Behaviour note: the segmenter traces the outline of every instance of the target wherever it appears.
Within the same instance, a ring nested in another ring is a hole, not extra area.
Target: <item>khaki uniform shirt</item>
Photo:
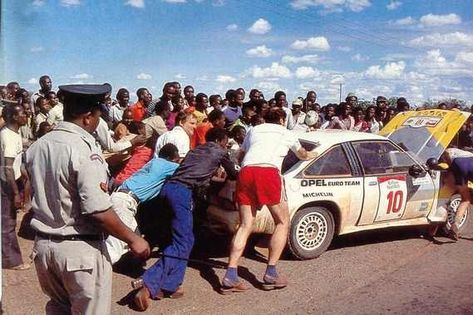
[[[108,179],[107,166],[100,149],[96,144],[94,137],[82,128],[70,122],[60,122],[57,127],[34,143],[26,152],[26,165],[29,172],[34,193],[32,204],[34,213],[31,225],[34,229],[44,233],[58,235],[89,234],[99,234],[101,231],[91,223],[90,219],[86,215],[106,210],[111,207],[110,197],[106,191]]]
[[[159,137],[163,134],[168,131],[168,130],[164,121],[161,116],[157,115],[156,116],[150,117],[142,121],[145,125],[146,135],[147,138],[151,137],[151,136],[156,133]]]

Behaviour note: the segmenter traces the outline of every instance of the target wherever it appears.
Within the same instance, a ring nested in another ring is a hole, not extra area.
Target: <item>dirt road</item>
[[[192,263],[186,274],[184,299],[155,301],[147,313],[154,314],[281,314],[302,314],[306,313],[331,314],[473,314],[473,230],[471,222],[462,238],[456,244],[445,238],[438,237],[439,244],[435,244],[420,237],[416,229],[406,229],[372,232],[343,237],[336,240],[329,250],[317,259],[308,261],[297,261],[287,258],[280,262],[279,269],[287,275],[292,283],[284,290],[268,292],[259,289],[259,281],[264,271],[264,248],[257,247],[255,252],[242,260],[240,275],[255,287],[248,292],[226,296],[217,293],[218,283],[225,270]],[[4,270],[3,307],[5,314],[43,314],[46,300],[38,284],[34,269],[28,271],[18,272]],[[113,282],[112,314],[130,314],[135,312],[124,303],[129,292],[131,277],[115,272]],[[211,262],[223,266],[225,261],[225,239],[215,238],[198,250],[198,258],[205,257]],[[20,239],[24,253],[30,253],[32,240]],[[148,267],[157,259],[148,260]]]

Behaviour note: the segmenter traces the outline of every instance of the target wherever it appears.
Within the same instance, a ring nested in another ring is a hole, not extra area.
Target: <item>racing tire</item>
[[[335,229],[335,224],[333,215],[326,207],[316,206],[302,209],[296,212],[291,222],[288,240],[288,246],[290,251],[297,259],[304,260],[316,258],[326,251],[330,244],[333,238]]]
[[[461,201],[461,196],[458,194],[456,194],[451,197],[449,204],[447,208],[448,218],[446,224],[443,226],[442,230],[445,235],[448,235],[449,231],[450,231],[451,225],[454,221],[455,217],[455,214]],[[458,225],[459,232],[462,232],[466,227],[468,222],[470,210],[470,206],[469,206],[463,217],[459,226]]]

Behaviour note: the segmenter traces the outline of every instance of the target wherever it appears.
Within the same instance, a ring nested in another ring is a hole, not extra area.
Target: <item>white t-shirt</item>
[[[463,150],[456,148],[449,148],[445,150],[448,154],[452,162],[455,158],[469,158],[473,157],[473,153]]]
[[[0,178],[4,181],[6,181],[5,171],[4,167],[5,165],[5,158],[14,158],[13,168],[15,180],[21,177],[21,173],[20,168],[21,168],[23,148],[22,142],[22,138],[20,134],[13,131],[5,126],[1,129],[0,134],[0,162],[1,167]]]
[[[249,165],[257,165],[262,164],[271,165],[278,168],[280,171],[284,157],[286,156],[289,149],[295,152],[301,148],[301,145],[295,134],[287,129],[283,125],[269,123],[265,123],[251,128],[248,132],[241,147],[242,150],[246,152],[242,163],[242,167]]]
[[[170,131],[166,132],[159,137],[156,143],[154,156],[158,158],[159,152],[164,145],[170,143],[174,144],[177,148],[181,158],[185,157],[185,156],[190,149],[190,138],[181,126],[176,126]]]

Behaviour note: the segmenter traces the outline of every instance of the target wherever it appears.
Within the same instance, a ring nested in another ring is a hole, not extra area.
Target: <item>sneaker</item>
[[[225,295],[226,294],[230,294],[236,292],[242,292],[246,291],[250,289],[250,286],[244,281],[240,279],[236,283],[231,281],[227,278],[224,278],[220,289],[220,293]]]
[[[288,282],[287,278],[281,275],[276,276],[276,277],[265,274],[263,278],[263,289],[266,290],[281,289],[287,286]]]

